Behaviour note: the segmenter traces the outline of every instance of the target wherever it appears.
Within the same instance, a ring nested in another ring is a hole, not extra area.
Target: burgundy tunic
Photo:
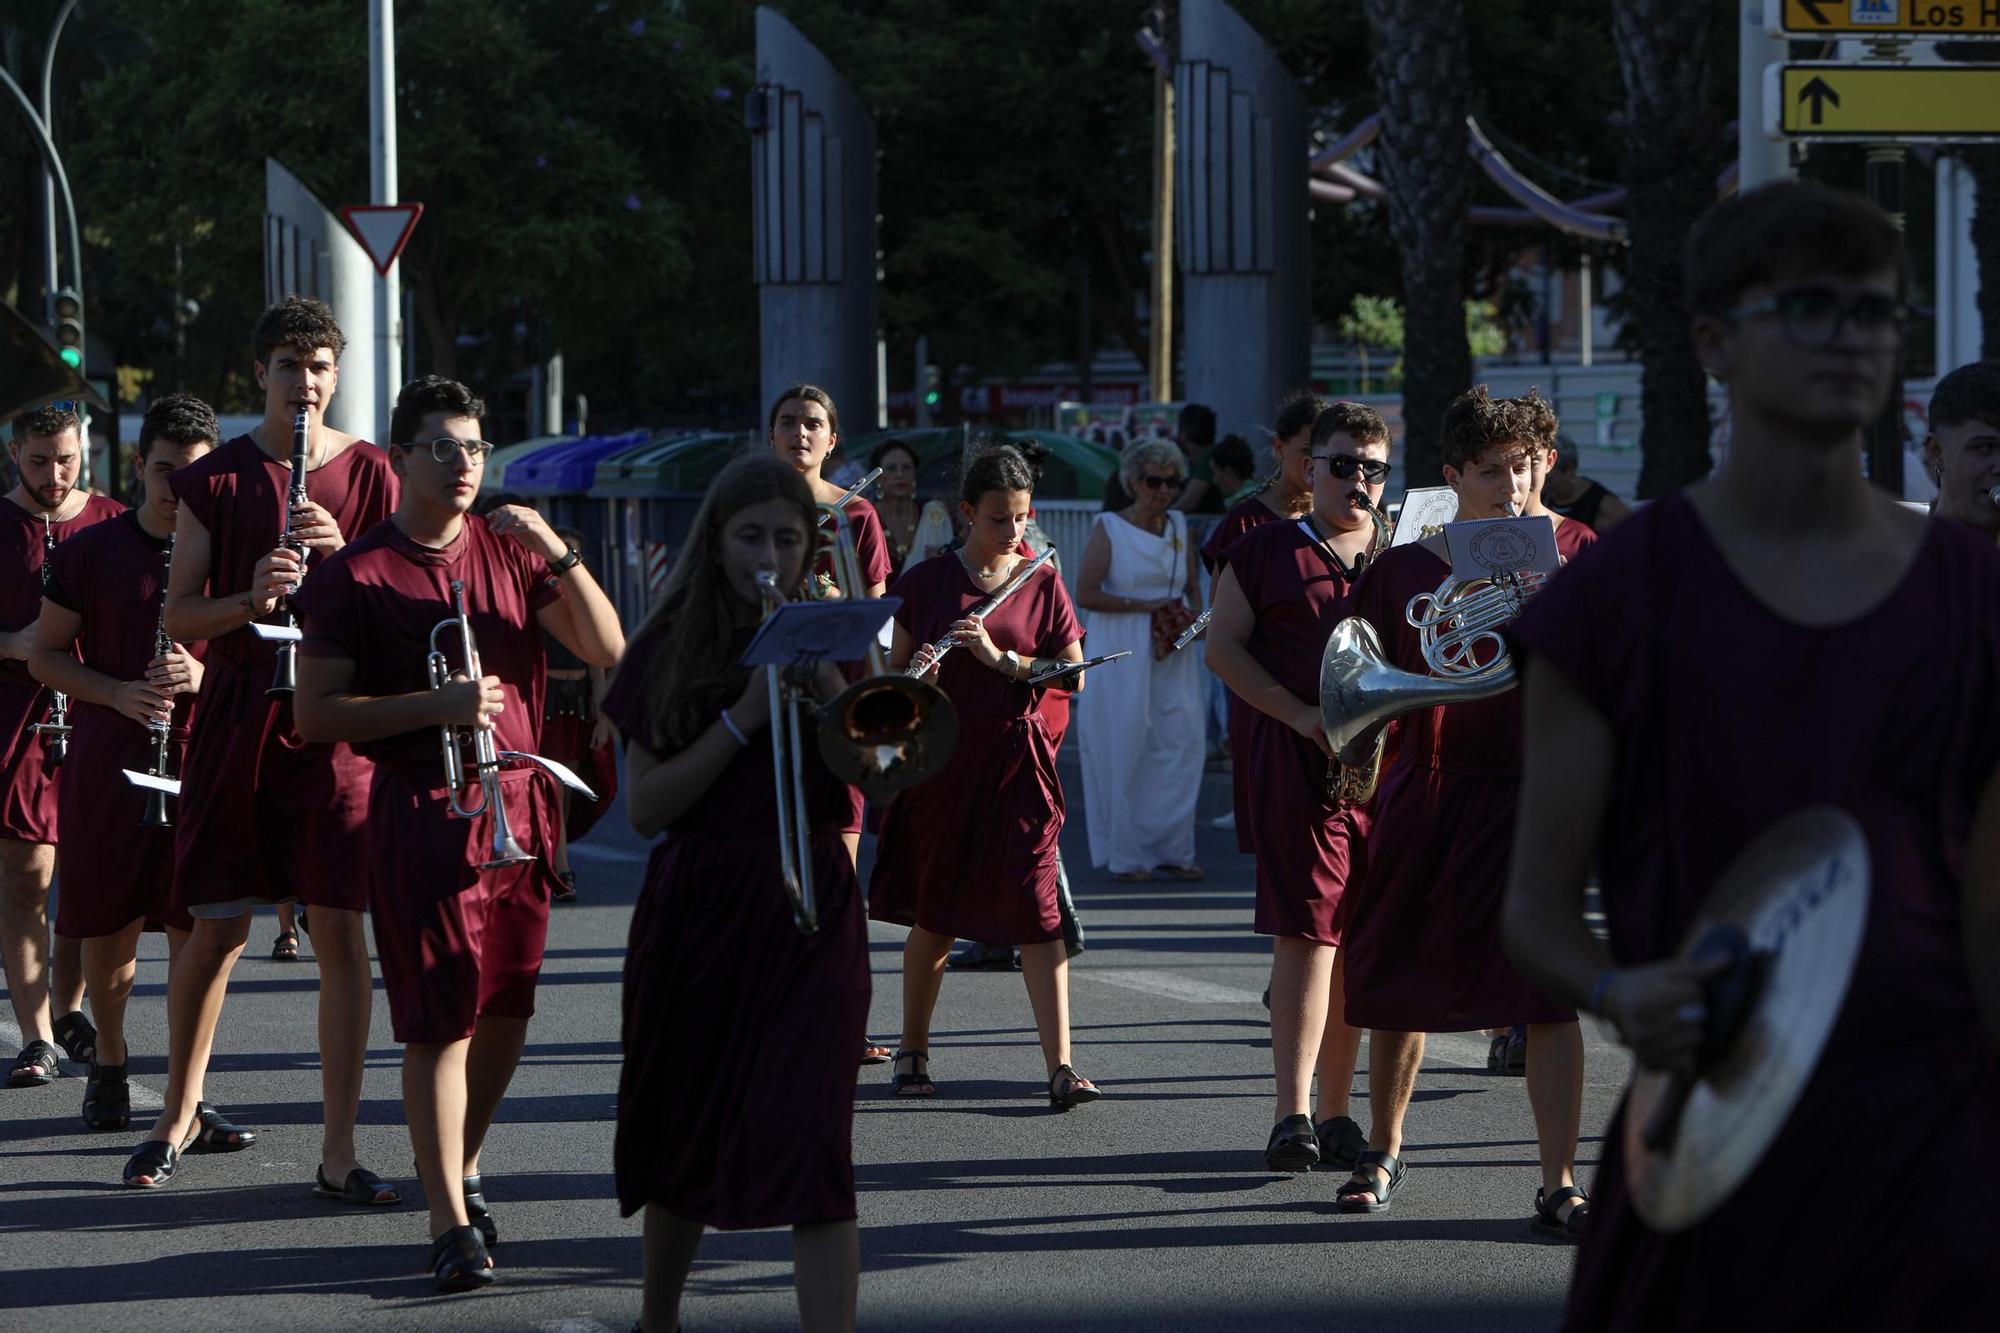
[[[141,918],[149,930],[192,928],[186,913],[172,910],[174,831],[142,824],[150,793],[129,783],[121,771],[150,772],[156,760],[152,731],[112,708],[73,698],[71,706],[74,730],[60,791],[61,877],[55,930],[64,937],[87,938],[114,934]],[[123,682],[142,678],[155,656],[169,542],[152,538],[139,525],[137,511],[129,510],[57,546],[45,598],[82,617],[77,643],[85,665]],[[167,776],[180,775],[196,694],[178,694],[169,729]],[[166,798],[171,820],[177,800]],[[203,645],[193,645],[193,655],[203,657]]]
[[[1254,852],[1254,844],[1248,828],[1254,795],[1248,779],[1253,765],[1247,743],[1256,710],[1245,703],[1231,690],[1226,697],[1226,730],[1231,759],[1232,808],[1235,814],[1237,847],[1240,852]],[[1252,496],[1229,509],[1213,528],[1199,553],[1213,580],[1219,580],[1235,545],[1253,530],[1279,521],[1283,518],[1257,496]]]
[[[554,879],[550,863],[560,822],[555,779],[537,769],[504,772],[501,793],[513,837],[535,860],[482,871],[494,835],[491,810],[467,820],[450,813],[449,801],[477,805],[481,791],[470,781],[473,747],[460,748],[468,781],[455,792],[444,785],[439,728],[429,727],[354,745],[374,765],[368,805],[371,914],[396,1040],[446,1043],[471,1035],[479,1016],[532,1017]],[[419,545],[387,518],[316,569],[296,598],[306,633],[302,652],[353,662],[352,691],[368,696],[394,696],[430,689],[426,665],[433,627],[455,615],[449,582],[461,581],[483,673],[499,677],[504,701],[492,735],[499,750],[535,752],[541,727],[545,656],[536,613],[562,596],[548,565],[512,540],[491,534],[483,517],[469,515],[454,542],[441,549]],[[439,636],[439,647],[455,669],[466,661],[456,629]]]
[[[769,730],[758,730],[695,805],[678,816],[654,848],[631,925],[625,970],[615,1169],[620,1211],[628,1216],[652,1202],[680,1217],[725,1229],[848,1221],[856,1217],[851,1145],[856,1051],[863,1042],[871,993],[866,928],[854,867],[839,834],[848,810],[846,790],[807,744],[805,770],[818,932],[800,934],[781,879]],[[644,688],[650,666],[673,631],[670,626],[643,631],[629,646],[602,705],[628,742],[666,759],[679,748],[652,730]],[[736,700],[750,677],[738,668],[704,702],[716,711]],[[748,645],[751,630],[732,635],[731,661]]]
[[[56,772],[45,766],[46,744],[30,727],[46,719],[50,696],[28,672],[24,660],[0,658],[0,839],[49,844],[57,842],[58,798]],[[46,536],[41,513],[26,510],[8,498],[0,497],[0,568],[13,572],[0,583],[0,631],[17,632],[32,625],[39,617]],[[48,525],[57,545],[123,511],[124,506],[107,496],[90,495],[75,517]]]
[[[1345,933],[1347,1020],[1356,1026],[1396,1031],[1449,1032],[1532,1023],[1573,1021],[1575,1012],[1550,1000],[1515,971],[1501,948],[1501,907],[1511,859],[1521,757],[1521,700],[1517,689],[1490,699],[1425,710],[1400,718],[1376,801],[1370,872],[1350,895]],[[1357,583],[1352,612],[1374,623],[1390,663],[1426,675],[1418,633],[1406,620],[1406,603],[1417,593],[1434,591],[1449,573],[1446,563],[1420,542],[1386,550]],[[1566,561],[1597,540],[1581,523],[1561,522],[1556,527],[1556,549]]]
[[[1612,953],[1625,966],[1673,956],[1707,892],[1739,851],[1773,822],[1805,806],[1836,804],[1862,824],[1872,864],[1872,892],[1857,967],[1830,1041],[1779,1138],[1736,1194],[1705,1222],[1671,1237],[1646,1229],[1625,1194],[1620,1120],[1605,1131],[1590,1232],[1580,1256],[1565,1327],[1577,1330],[1956,1329],[1984,1326],[2000,1303],[1992,1201],[2000,1189],[2000,1072],[1975,1010],[1960,927],[1964,852],[1976,802],[2000,761],[2000,559],[1989,542],[1949,522],[1934,522],[1902,583],[1876,607],[1841,625],[1807,628],[1779,618],[1746,588],[1716,549],[1692,503],[1674,495],[1641,510],[1546,592],[1518,621],[1514,638],[1576,687],[1616,736],[1614,777],[1596,850]]]
[[[1339,806],[1327,799],[1328,759],[1318,746],[1279,720],[1245,704],[1240,774],[1255,797],[1239,813],[1239,832],[1248,832],[1257,866],[1256,932],[1338,945],[1341,938],[1341,904],[1347,886],[1365,872],[1364,845],[1370,820],[1368,811]],[[1247,646],[1252,658],[1302,702],[1318,703],[1321,656],[1336,624],[1349,614],[1349,586],[1321,547],[1295,521],[1265,525],[1230,547],[1229,562],[1257,622]]]
[[[298,898],[313,906],[362,911],[368,901],[363,852],[370,766],[343,743],[324,745],[303,743],[292,726],[290,700],[267,698],[277,649],[244,626],[212,642],[176,818],[177,902],[187,907],[246,899],[277,902]],[[174,493],[209,533],[209,597],[224,597],[248,590],[256,562],[276,547],[282,527],[290,470],[245,434],[171,475]],[[307,476],[307,495],[330,512],[350,542],[384,519],[395,506],[397,486],[384,452],[359,440]]]
[[[895,574],[895,564],[883,526],[873,505],[865,499],[857,497],[844,506],[863,577],[867,583],[886,582]],[[833,576],[835,572],[830,555],[822,555],[814,562],[813,573]],[[859,596],[858,590],[842,589],[843,595],[850,597]]]
[[[898,794],[886,815],[869,887],[870,915],[876,919],[994,944],[1041,943],[1062,938],[1057,900],[1057,846],[1065,811],[1052,740],[1036,696],[1040,693],[978,663],[969,650],[959,647],[945,657],[936,680],[957,709],[958,745],[944,768],[924,783]],[[1028,656],[1055,658],[1084,635],[1060,576],[1046,567],[1007,599],[984,623],[995,644]],[[895,618],[918,644],[934,642],[988,592],[975,585],[954,551],[916,564],[902,574],[892,593],[904,600]]]

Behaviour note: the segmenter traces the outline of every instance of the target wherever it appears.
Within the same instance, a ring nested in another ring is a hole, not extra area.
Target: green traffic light
[[[79,348],[65,347],[60,349],[60,357],[71,369],[80,369],[82,364],[82,354]]]
[[[936,406],[940,402],[941,396],[938,392],[934,391],[926,392],[925,401],[927,406]]]

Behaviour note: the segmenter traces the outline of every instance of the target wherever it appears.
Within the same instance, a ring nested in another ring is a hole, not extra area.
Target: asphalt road
[[[1574,1252],[1533,1238],[1525,1225],[1537,1180],[1532,1124],[1522,1081],[1488,1074],[1478,1035],[1434,1037],[1408,1126],[1409,1175],[1388,1214],[1346,1217],[1333,1212],[1336,1175],[1275,1176],[1262,1169],[1273,1095],[1263,1008],[1269,943],[1250,934],[1251,865],[1206,818],[1227,793],[1211,778],[1200,827],[1206,882],[1118,884],[1088,866],[1079,794],[1063,841],[1091,947],[1071,968],[1077,1066],[1105,1089],[1105,1100],[1061,1116],[1048,1110],[1029,1009],[1018,974],[949,974],[937,1018],[932,1067],[941,1095],[931,1104],[892,1101],[884,1066],[859,1071],[855,1147],[862,1228],[861,1326],[915,1330],[1291,1329],[1362,1318],[1369,1331],[1552,1328]],[[639,1226],[618,1216],[610,1186],[620,967],[645,851],[616,811],[577,852],[582,903],[556,911],[529,1048],[486,1150],[486,1192],[502,1230],[500,1282],[483,1293],[441,1299],[430,1292],[425,1214],[415,1200],[386,1008],[378,996],[360,1119],[363,1162],[405,1185],[410,1204],[374,1211],[312,1198],[319,1110],[312,965],[269,962],[272,917],[261,917],[233,984],[209,1082],[210,1098],[263,1137],[241,1154],[189,1157],[172,1185],[153,1193],[117,1184],[164,1082],[164,941],[146,939],[133,1011],[134,1131],[92,1135],[79,1123],[82,1077],[0,1095],[0,1329],[513,1329],[571,1333],[629,1329],[638,1312]],[[702,1244],[683,1313],[689,1331],[795,1327],[786,1233],[711,1233]],[[1590,1030],[1582,1166],[1587,1179],[1624,1074],[1624,1060]],[[900,930],[874,926],[875,1034],[892,1039],[897,1024]],[[19,1033],[0,1023],[0,1056],[12,1061]],[[1068,789],[1081,792],[1067,752]]]

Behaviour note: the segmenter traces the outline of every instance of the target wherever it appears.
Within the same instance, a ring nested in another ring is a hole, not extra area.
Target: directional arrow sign
[[[1846,34],[1902,35],[1957,38],[2000,35],[2000,0],[1766,0],[1766,28],[1773,35],[1836,36]]]
[[[1967,142],[2000,141],[2000,65],[1857,66],[1828,63],[1767,65],[1765,84],[1765,130],[1772,138],[1877,142]]]
[[[423,204],[413,202],[390,205],[351,205],[341,207],[340,212],[349,230],[371,258],[380,276],[385,277],[400,255],[423,211]]]

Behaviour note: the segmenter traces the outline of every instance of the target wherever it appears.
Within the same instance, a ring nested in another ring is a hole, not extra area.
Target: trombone
[[[441,728],[441,747],[451,814],[468,820],[491,811],[491,836],[486,859],[479,864],[482,870],[517,864],[533,859],[517,842],[510,828],[499,780],[503,762],[490,729],[470,727],[473,750],[472,780],[480,787],[476,805],[465,805],[460,793],[466,782],[462,732],[467,729],[447,724]],[[484,678],[468,613],[463,582],[453,579],[449,585],[454,615],[437,623],[430,632],[427,668],[430,686],[435,691],[452,683],[453,670],[439,643],[442,636],[457,632],[464,660],[463,675],[475,684]]]

